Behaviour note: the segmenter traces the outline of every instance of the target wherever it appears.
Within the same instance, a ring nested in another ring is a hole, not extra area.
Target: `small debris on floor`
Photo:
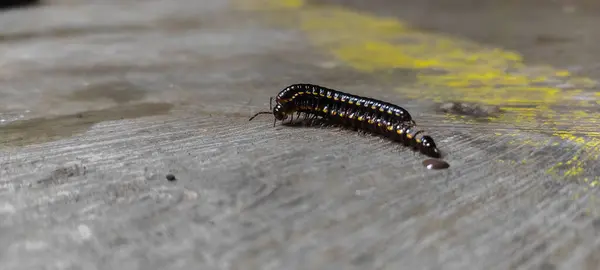
[[[427,159],[422,162],[422,163],[427,169],[434,170],[446,169],[449,168],[450,165],[446,162],[442,160],[438,159]]]
[[[502,112],[498,106],[478,104],[477,103],[455,102],[447,102],[439,105],[437,110],[445,113],[449,113],[457,115],[462,115],[474,117],[492,117],[497,115]]]

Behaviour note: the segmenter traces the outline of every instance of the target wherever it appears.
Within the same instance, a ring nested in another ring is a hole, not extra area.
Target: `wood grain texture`
[[[512,129],[510,123],[444,125],[430,104],[405,100],[382,89],[400,85],[414,74],[397,70],[389,81],[364,75],[332,63],[305,43],[295,31],[267,28],[252,17],[229,10],[223,1],[170,1],[108,1],[103,6],[59,0],[45,9],[35,9],[0,17],[0,34],[16,40],[0,39],[0,54],[4,57],[0,71],[0,117],[7,120],[0,125],[0,263],[0,269],[385,269],[598,269],[600,221],[594,209],[597,190],[575,183],[553,178],[544,171],[579,146],[537,133],[522,131],[516,136],[495,133]],[[451,166],[448,170],[427,171],[421,163],[425,157],[381,139],[335,128],[272,127],[272,118],[267,116],[248,122],[250,115],[268,106],[268,99],[286,84],[311,80],[354,93],[382,98],[405,106],[436,140]],[[173,174],[177,181],[167,181],[166,174]],[[547,141],[535,146],[524,141]],[[28,55],[38,57],[33,65]],[[66,29],[80,29],[68,35]],[[526,156],[528,162],[515,165]]]
[[[419,157],[403,149],[393,150],[383,140],[334,129],[270,128],[270,121],[249,122],[243,117],[202,116],[194,117],[165,116],[99,124],[82,136],[26,148],[4,155],[2,185],[3,217],[3,243],[11,243],[2,260],[7,269],[31,269],[53,261],[94,269],[129,266],[152,269],[185,269],[201,267],[205,269],[364,269],[433,268],[458,269],[473,266],[496,269],[561,262],[579,252],[588,253],[596,246],[597,223],[585,216],[585,199],[573,200],[571,195],[579,190],[577,185],[563,185],[543,178],[533,170],[514,173],[511,166],[493,165],[484,159],[452,160],[454,170],[429,172],[421,166]],[[164,178],[170,172],[179,180],[171,183]],[[456,148],[453,155],[460,156],[467,151]]]

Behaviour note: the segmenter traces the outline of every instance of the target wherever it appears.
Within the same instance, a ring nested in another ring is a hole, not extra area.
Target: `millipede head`
[[[418,147],[420,152],[425,155],[435,158],[439,158],[441,157],[441,153],[437,147],[432,137],[426,135],[421,138],[421,142]]]
[[[287,118],[287,114],[284,108],[281,104],[277,104],[273,109],[273,114],[276,119],[277,120],[281,121],[286,119]]]

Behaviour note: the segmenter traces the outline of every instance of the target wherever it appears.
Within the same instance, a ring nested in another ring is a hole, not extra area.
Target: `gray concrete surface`
[[[402,105],[402,98],[385,91],[388,85],[408,85],[412,74],[397,73],[392,81],[384,81],[337,64],[310,46],[298,31],[265,25],[256,14],[237,11],[221,0],[137,1],[77,1],[57,0],[39,8],[0,13],[0,203],[0,269],[462,269],[598,269],[600,221],[594,207],[597,190],[585,185],[553,179],[541,169],[562,160],[564,153],[577,151],[579,146],[550,137],[555,143],[541,147],[511,144],[512,138],[495,136],[495,130],[476,125],[463,128],[432,127],[451,167],[445,171],[427,171],[421,164],[423,157],[379,139],[334,129],[273,127],[269,116],[248,123],[249,115],[268,106],[268,99],[285,85],[297,82],[313,82],[356,93],[385,98]],[[406,103],[407,110],[425,120],[439,118],[427,101]],[[534,161],[518,166],[494,161],[529,156]],[[522,132],[520,136],[533,140],[548,140],[546,134]],[[171,172],[178,180],[169,183],[164,177]]]

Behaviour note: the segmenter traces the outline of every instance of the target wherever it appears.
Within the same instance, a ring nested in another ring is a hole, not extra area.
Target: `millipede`
[[[252,116],[249,121],[262,114],[272,114],[274,118],[273,126],[278,121],[283,121],[289,118],[292,123],[295,113],[299,119],[302,113],[305,118],[320,119],[324,124],[335,125],[380,135],[389,139],[400,142],[404,145],[429,157],[440,158],[441,154],[432,138],[422,130],[416,128],[416,124],[407,110],[397,105],[371,98],[350,94],[313,84],[292,84],[279,92],[275,99],[275,106],[273,106],[273,97],[270,98],[270,111],[261,111]]]

